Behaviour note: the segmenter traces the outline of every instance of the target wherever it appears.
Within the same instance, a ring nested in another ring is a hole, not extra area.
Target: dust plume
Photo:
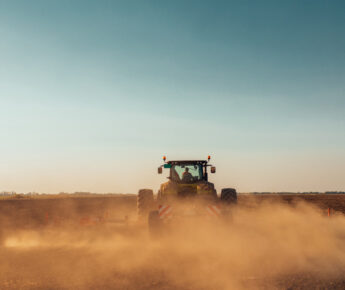
[[[4,232],[3,244],[1,248],[0,281],[1,288],[14,288],[35,289],[39,288],[62,289],[92,289],[96,288],[127,289],[268,289],[278,286],[272,282],[283,277],[305,274],[320,279],[337,279],[345,274],[345,217],[341,214],[329,218],[320,209],[302,202],[291,205],[274,202],[265,202],[258,204],[254,203],[232,208],[232,221],[212,220],[202,219],[178,223],[158,239],[150,238],[145,224],[137,223],[133,209],[121,212],[132,213],[128,225],[119,226],[107,225],[85,228],[69,225],[57,228],[51,227],[20,230]]]

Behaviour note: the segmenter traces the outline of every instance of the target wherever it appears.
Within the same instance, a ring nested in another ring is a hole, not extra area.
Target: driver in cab
[[[182,182],[191,182],[193,181],[193,177],[191,173],[190,174],[189,169],[190,168],[186,167],[185,170],[182,175]]]

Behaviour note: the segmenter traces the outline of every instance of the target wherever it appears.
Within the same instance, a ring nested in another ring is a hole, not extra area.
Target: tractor
[[[205,160],[190,160],[166,161],[165,155],[163,158],[164,164],[158,167],[158,174],[162,174],[164,169],[169,169],[168,181],[162,184],[156,196],[154,196],[152,189],[140,189],[137,198],[138,215],[141,220],[148,218],[149,229],[151,233],[156,234],[161,231],[162,226],[168,224],[177,219],[184,219],[188,217],[201,217],[216,218],[228,217],[231,213],[231,205],[237,204],[237,193],[235,189],[231,188],[223,188],[219,197],[213,183],[208,181],[208,167],[213,175],[216,171],[216,167],[209,164],[210,156]]]

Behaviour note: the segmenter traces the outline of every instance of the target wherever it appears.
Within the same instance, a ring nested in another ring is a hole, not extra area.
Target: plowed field
[[[227,224],[221,224],[215,221],[204,223],[200,221],[180,226],[169,235],[153,241],[149,236],[145,222],[138,222],[136,215],[136,197],[132,196],[32,199],[12,199],[0,200],[0,289],[345,289],[345,195],[288,195],[284,196],[266,195],[240,195],[238,205],[233,211],[233,220]]]

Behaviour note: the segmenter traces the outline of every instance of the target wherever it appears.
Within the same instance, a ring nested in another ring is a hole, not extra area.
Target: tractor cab
[[[168,178],[173,182],[183,184],[187,184],[194,183],[202,181],[208,181],[207,166],[207,161],[195,160],[189,160],[191,161],[185,160],[187,161],[170,161],[163,165],[164,168],[170,168],[170,173]]]
[[[207,167],[211,167],[211,173],[215,173],[216,169],[212,166],[208,164],[210,157],[206,160],[186,160],[172,161],[168,161],[163,165],[158,168],[158,173],[161,174],[163,168],[170,169],[170,173],[168,177],[172,183],[173,182],[181,184],[188,184],[200,182],[205,181],[203,182],[208,182],[208,176]],[[165,162],[165,157],[163,159]]]
[[[169,181],[162,184],[158,193],[158,198],[165,197],[201,197],[199,198],[207,197],[211,197],[213,198],[217,196],[214,184],[209,182],[207,169],[211,166],[211,173],[215,173],[215,168],[209,164],[210,156],[209,156],[208,160],[190,160],[168,161],[163,157],[165,163],[158,168],[159,175],[163,172],[163,168],[169,169],[169,176],[167,177]]]

